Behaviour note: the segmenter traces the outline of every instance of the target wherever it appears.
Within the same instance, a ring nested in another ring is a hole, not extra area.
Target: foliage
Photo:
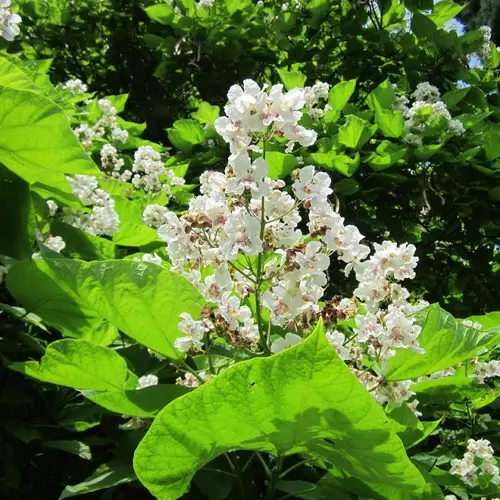
[[[500,104],[497,93],[500,55],[483,28],[460,35],[446,26],[465,9],[449,0],[435,3],[423,0],[253,2],[228,0],[123,1],[19,0],[11,7],[23,17],[20,25],[6,4],[0,10],[0,167],[0,324],[1,384],[0,453],[3,459],[0,495],[12,499],[86,497],[90,498],[231,499],[463,499],[500,496],[498,463],[500,312],[499,210]],[[13,24],[22,31],[12,42]],[[413,279],[408,291],[401,282]]]

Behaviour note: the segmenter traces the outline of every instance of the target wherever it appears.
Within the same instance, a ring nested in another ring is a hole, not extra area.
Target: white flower
[[[431,85],[427,82],[423,82],[418,84],[416,89],[413,94],[413,96],[416,101],[424,101],[430,103],[436,102],[440,100],[441,93],[437,87]]]
[[[268,171],[268,166],[266,162],[263,158],[258,158],[252,164],[247,156],[239,156],[232,164],[235,176],[228,179],[226,193],[231,194],[242,195],[246,190],[250,191],[253,197],[259,198],[270,195],[270,190],[269,186],[264,179]]]
[[[58,207],[57,203],[53,200],[47,200],[47,206],[49,210],[49,214],[50,216],[54,216],[57,213]]]
[[[157,265],[161,265],[163,261],[162,262],[162,258],[155,253],[151,254],[147,253],[140,258],[134,258],[135,263],[136,262],[147,262],[152,263]]]
[[[5,40],[9,41],[13,41],[16,36],[20,33],[20,29],[18,24],[22,22],[22,18],[17,14],[13,13],[10,7],[11,1],[9,0],[0,0],[0,34]]]
[[[150,204],[144,209],[142,218],[145,225],[155,228],[158,228],[163,225],[166,221],[167,215],[170,212],[167,208],[157,204]]]
[[[188,352],[191,347],[200,348],[202,347],[205,333],[211,330],[212,325],[205,320],[199,321],[195,321],[189,313],[181,313],[179,317],[183,320],[178,325],[179,332],[187,334],[183,337],[177,338],[174,343],[175,348],[182,352]]]
[[[156,375],[151,374],[147,375],[146,375],[139,378],[139,385],[136,389],[142,389],[148,387],[153,386],[158,384],[158,378]]]
[[[345,340],[345,335],[337,330],[332,331],[334,332],[326,332],[326,337],[328,341],[335,349],[343,360],[347,360],[350,359],[349,352],[347,348],[343,347]]]
[[[219,305],[218,312],[228,324],[228,328],[231,330],[236,330],[239,326],[240,323],[244,323],[250,319],[252,315],[248,306],[241,306],[240,299],[237,297],[226,292],[222,297]]]
[[[7,267],[0,265],[0,285],[3,282],[4,278],[7,274]]]
[[[302,342],[302,338],[298,335],[291,333],[287,333],[285,338],[280,338],[274,341],[271,346],[271,352],[275,354],[280,352],[288,348],[298,344]]]
[[[311,200],[324,203],[329,195],[333,192],[330,187],[331,180],[328,174],[321,172],[315,173],[315,169],[314,166],[305,166],[300,171],[298,179],[295,182],[293,186],[293,190],[296,196],[300,200]]]
[[[491,415],[487,414],[479,414],[476,421],[479,426],[485,430],[489,429],[488,428],[487,422],[488,423],[492,421]]]
[[[322,243],[318,241],[310,241],[306,247],[304,253],[298,253],[296,256],[296,261],[300,266],[301,274],[305,275],[310,274],[324,276],[324,272],[330,267],[330,259],[323,251]]]
[[[83,83],[80,79],[76,78],[77,79],[70,79],[65,82],[62,86],[62,88],[68,91],[73,95],[75,96],[79,94],[83,94],[87,92],[88,88],[86,84]]]
[[[49,237],[43,242],[45,246],[46,246],[50,249],[58,253],[60,253],[66,246],[66,244],[63,239],[59,236],[51,237],[53,236]]]

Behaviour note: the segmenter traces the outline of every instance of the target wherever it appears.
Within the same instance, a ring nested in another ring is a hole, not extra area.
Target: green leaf
[[[79,441],[75,440],[56,440],[54,441],[43,441],[42,444],[43,446],[64,451],[80,457],[87,460],[91,460],[92,456],[91,451],[89,446]]]
[[[331,153],[316,153],[309,155],[309,160],[313,163],[324,168],[332,170],[336,170],[346,176],[351,177],[356,171],[360,163],[360,157],[359,153],[356,153],[355,157],[351,158],[346,155]]]
[[[15,64],[4,57],[0,56],[0,86],[10,87],[23,90],[37,90],[37,86],[34,83],[22,69]]]
[[[465,5],[460,5],[450,0],[444,0],[434,4],[432,14],[429,15],[429,18],[435,23],[437,27],[443,27],[445,23],[457,16],[465,7]]]
[[[136,417],[145,418],[152,418],[169,403],[175,399],[191,391],[191,389],[181,386],[160,384],[142,389],[121,391],[105,392],[96,395],[84,394],[89,399],[93,402],[111,411]]]
[[[29,257],[33,251],[34,237],[36,225],[32,208],[30,188],[28,184],[10,171],[0,164],[0,213],[2,214],[0,218],[0,255],[8,256],[18,260],[21,260]]]
[[[9,291],[16,300],[23,305],[28,312],[36,314],[47,324],[57,329],[66,336],[89,340],[97,344],[106,345],[110,344],[117,337],[117,330],[82,299],[71,285],[59,279],[59,274],[49,262],[39,259],[18,262],[11,266],[6,280]],[[73,261],[61,260],[63,262],[71,263]]]
[[[51,225],[51,234],[55,236],[60,236],[66,242],[65,254],[70,256],[76,259],[89,260],[112,259],[116,257],[116,246],[108,239],[90,234],[82,230],[59,221],[54,221]]]
[[[16,318],[23,321],[23,322],[27,322],[32,324],[45,331],[48,331],[41,321],[41,318],[36,315],[32,313],[27,313],[25,309],[20,307],[13,306],[6,304],[0,303],[0,311],[4,311]]]
[[[183,359],[184,355],[180,353],[173,346],[175,339],[184,335],[177,330],[180,313],[186,312],[197,318],[204,304],[204,300],[198,290],[183,277],[155,264],[126,260],[116,261],[86,262],[75,260],[51,259],[44,262],[44,267],[49,268],[58,285],[72,290],[84,306],[135,340],[159,353],[176,360]],[[37,314],[45,318],[38,310]]]
[[[336,183],[335,183],[334,187],[335,191],[339,193],[347,196],[351,195],[355,193],[359,190],[359,183],[352,179],[343,179]]]
[[[419,382],[412,385],[412,390],[416,391],[416,396],[420,403],[425,405],[429,404],[443,407],[447,407],[454,403],[463,403],[467,398],[474,408],[482,408],[498,398],[499,394],[499,388],[492,388],[488,385],[484,384],[480,384],[472,378],[462,375],[456,375],[435,379],[430,379]],[[473,373],[471,367],[469,372]]]
[[[178,149],[185,152],[190,152],[194,145],[203,143],[205,132],[198,121],[189,119],[184,119],[175,121],[173,127],[167,130],[170,142]]]
[[[220,112],[220,108],[217,106],[213,106],[206,102],[202,102],[195,113],[194,111],[191,115],[193,118],[204,124],[213,125],[215,121],[219,116]]]
[[[392,409],[388,414],[391,420],[391,424],[398,435],[407,449],[411,448],[425,439],[435,430],[441,421],[441,419],[431,422],[420,422],[413,412],[405,402],[400,407]]]
[[[468,317],[467,320],[474,322],[477,322],[481,324],[483,329],[489,329],[497,327],[500,327],[500,312],[492,312],[485,315],[477,315]]]
[[[278,73],[282,82],[287,90],[298,87],[303,88],[307,78],[305,75],[297,71],[288,71],[284,69],[278,69]]]
[[[426,350],[425,354],[419,354],[408,349],[398,349],[397,355],[390,359],[386,378],[391,381],[412,379],[439,371],[476,356],[479,351],[500,341],[500,332],[496,329],[483,331],[467,326],[456,320],[448,313],[441,308],[437,303],[416,313],[415,317],[422,330],[418,338],[421,347]]]
[[[395,164],[406,155],[408,148],[403,145],[395,144],[388,141],[383,141],[377,146],[376,153],[372,153],[367,160],[370,166],[376,171],[384,170]]]
[[[100,172],[79,143],[71,129],[65,113],[47,98],[32,92],[0,86],[0,160],[6,167],[31,184],[38,181],[58,188],[65,192],[71,192],[70,187],[63,174],[80,174],[101,176]]]
[[[106,464],[102,465],[89,477],[85,481],[73,486],[66,486],[59,497],[59,500],[64,500],[64,499],[116,486],[137,480],[132,466],[129,462],[122,459],[118,459]]]
[[[151,243],[160,241],[156,231],[153,228],[146,226],[142,223],[141,224],[130,222],[124,222],[120,224],[119,231],[113,235],[113,240],[116,245],[135,247],[147,245]]]
[[[450,110],[455,109],[460,101],[469,93],[470,87],[461,88],[455,89],[446,93],[442,96],[442,100]]]
[[[270,151],[266,153],[266,161],[269,165],[269,169],[268,176],[273,179],[282,179],[286,177],[294,170],[298,167],[298,163],[296,157],[290,154],[281,153],[281,152]]]
[[[348,147],[355,149],[361,146],[368,141],[372,134],[367,121],[354,115],[348,115],[346,118],[346,123],[339,128],[338,139],[340,143]]]
[[[388,78],[375,88],[367,97],[367,103],[371,110],[375,111],[383,109],[390,110],[395,101],[396,96],[392,84]]]
[[[425,485],[422,477],[406,456],[403,446],[391,428],[382,409],[356,379],[325,338],[322,326],[320,323],[311,336],[302,343],[270,358],[257,358],[237,364],[194,391],[174,401],[159,414],[135,452],[134,467],[140,481],[160,500],[171,500],[179,498],[188,490],[190,482],[196,471],[221,454],[238,449],[256,450],[282,457],[298,453],[306,455],[314,448],[314,456],[327,454],[328,460],[375,487],[389,483],[394,485],[394,500],[405,498],[421,498]],[[325,439],[336,442],[334,446],[328,444]]]
[[[337,121],[340,116],[342,111],[348,102],[352,95],[355,89],[356,85],[356,81],[354,78],[353,80],[343,81],[337,84],[330,89],[328,103],[333,109],[327,113],[331,118],[327,121]]]
[[[385,137],[397,138],[401,136],[403,132],[404,128],[405,121],[403,115],[401,111],[393,111],[380,109],[375,112],[375,121],[378,126],[383,133]]]
[[[429,17],[424,15],[419,12],[415,12],[412,18],[411,25],[411,31],[420,39],[432,39],[433,36],[437,29],[436,25]]]
[[[49,344],[40,363],[36,361],[18,362],[8,362],[7,367],[41,381],[73,388],[78,390],[121,391],[127,378],[127,366],[125,360],[115,351],[109,348],[97,345],[84,340],[64,339]]]
[[[491,130],[484,134],[482,140],[487,159],[491,161],[499,157],[500,157],[500,131],[495,130]]]
[[[276,485],[277,489],[286,493],[290,495],[290,498],[297,497],[301,498],[300,494],[301,495],[313,491],[318,488],[316,484],[300,480],[289,481],[287,480],[279,480]]]
[[[432,145],[427,145],[419,147],[413,150],[413,153],[417,159],[424,161],[428,160],[429,159],[438,151],[442,148],[442,144],[436,144]]]

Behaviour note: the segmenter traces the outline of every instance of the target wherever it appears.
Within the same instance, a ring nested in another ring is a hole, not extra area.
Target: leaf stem
[[[256,286],[255,291],[257,323],[260,342],[265,354],[269,354],[269,349],[264,332],[263,331],[260,296],[263,270],[263,261],[264,247],[258,255],[257,260]],[[260,239],[264,245],[265,225],[266,227],[265,214],[265,197],[261,197],[261,202],[260,234]],[[266,152],[266,143],[264,140],[263,147],[263,157],[265,160]]]
[[[279,479],[280,479],[284,478],[287,474],[291,472],[297,468],[305,464],[309,460],[302,460],[295,464],[290,467],[283,472],[279,475]]]
[[[196,378],[200,383],[200,384],[204,384],[205,382],[196,372],[184,361],[182,361],[182,366]]]
[[[267,477],[271,477],[271,473],[269,468],[265,461],[259,452],[256,452],[256,454],[263,466]]]
[[[241,473],[241,470],[235,466],[228,453],[224,453],[224,455],[228,462],[232,472],[237,479],[238,488],[239,492],[239,497],[241,500],[245,500],[245,490],[243,484]],[[237,457],[236,460],[237,462]]]

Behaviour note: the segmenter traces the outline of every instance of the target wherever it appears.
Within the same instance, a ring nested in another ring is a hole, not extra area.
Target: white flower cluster
[[[414,245],[400,245],[387,241],[375,246],[375,253],[370,258],[370,247],[361,243],[363,236],[355,226],[345,224],[343,218],[333,209],[327,197],[332,193],[330,176],[310,166],[303,167],[295,178],[290,195],[284,181],[269,178],[265,154],[252,160],[251,152],[265,151],[266,143],[296,121],[305,102],[303,89],[293,89],[286,94],[274,85],[269,95],[252,81],[246,80],[244,89],[233,85],[229,94],[231,105],[226,107],[227,117],[218,119],[217,129],[231,143],[231,157],[224,173],[206,171],[200,178],[200,195],[190,201],[188,210],[180,215],[157,205],[149,205],[143,213],[144,223],[158,228],[158,234],[166,243],[173,271],[182,274],[199,288],[209,305],[200,321],[184,313],[178,329],[185,335],[176,341],[176,347],[183,352],[203,349],[206,338],[215,332],[234,344],[277,353],[303,340],[298,333],[311,327],[323,316],[327,329],[327,338],[343,358],[361,366],[367,355],[383,369],[383,361],[395,353],[394,348],[409,348],[421,353],[417,338],[421,330],[408,315],[417,309],[408,302],[409,293],[399,282],[414,277],[417,260]],[[354,271],[358,284],[355,293],[356,299],[340,298],[320,304],[328,281],[327,274],[332,262],[331,256],[335,254],[347,273]],[[376,397],[381,401],[401,402],[413,395],[406,383],[382,384]],[[347,343],[344,333],[330,326],[347,317],[356,317],[356,341]],[[271,343],[272,325],[288,330],[285,336]],[[269,312],[269,332],[264,332],[262,318],[264,307]],[[302,232],[302,214],[308,214],[307,233]],[[255,304],[255,318],[245,300]]]
[[[491,360],[493,361],[483,362],[485,363],[477,362],[474,364],[475,370],[471,376],[480,383],[485,383],[485,379],[490,378],[496,377],[500,377],[500,360]]]
[[[262,87],[252,80],[248,79],[243,82],[243,88],[238,85],[234,85],[229,89],[228,96],[229,104],[224,108],[226,116],[218,118],[214,124],[216,130],[230,146],[231,155],[229,159],[231,165],[238,156],[248,157],[249,147],[255,134],[264,134],[269,138],[276,134],[289,140],[287,151],[290,152],[296,142],[303,146],[309,146],[315,143],[317,136],[316,131],[307,129],[297,124],[302,116],[301,109],[305,107],[306,97],[304,89],[296,88],[283,94],[283,85],[279,84],[272,87],[267,94],[267,84]],[[253,146],[251,150],[259,152],[258,146]]]
[[[327,111],[332,109],[330,105],[326,104],[324,108],[316,107],[323,101],[328,101],[329,93],[329,84],[322,82],[318,81],[311,87],[304,87],[305,97],[306,102],[305,105],[308,110],[309,116],[314,119],[321,119]]]
[[[468,442],[467,450],[462,459],[455,459],[451,461],[450,473],[459,476],[464,483],[471,487],[475,487],[481,482],[484,484],[492,483],[496,485],[500,485],[500,472],[496,464],[496,460],[494,456],[494,451],[488,440],[484,439],[475,440],[470,438]]]
[[[52,236],[49,234],[43,234],[38,230],[36,230],[35,234],[37,242],[41,243],[54,252],[59,253],[67,246],[63,239],[59,236]],[[39,254],[34,254],[37,255]]]
[[[201,382],[205,382],[209,380],[210,376],[204,371],[200,371],[196,376],[189,372],[185,373],[184,377],[178,377],[176,380],[176,385],[178,385],[190,388],[194,388],[199,387]]]
[[[465,326],[474,328],[479,330],[483,328],[482,327],[481,323],[477,322],[474,322],[470,320],[463,320],[462,323]]]
[[[207,9],[212,7],[214,3],[214,0],[199,0],[198,4],[197,2],[197,7],[200,8],[207,8]]]
[[[13,13],[10,7],[11,3],[11,0],[0,0],[0,36],[9,41],[13,41],[16,36],[20,33],[20,29],[18,24],[22,22],[22,18],[17,14]]]
[[[156,229],[158,228],[167,222],[167,217],[169,213],[169,209],[163,206],[156,204],[149,204],[143,212],[143,221],[146,226],[152,227]]]
[[[158,377],[155,375],[151,374],[143,376],[138,379],[139,386],[138,384],[137,390],[142,389],[149,387],[154,386],[158,384]]]
[[[108,193],[100,188],[96,177],[83,175],[77,175],[73,177],[69,176],[66,177],[72,188],[73,193],[79,198],[84,205],[92,205],[92,211],[88,213],[71,208],[65,207],[63,221],[75,227],[77,227],[93,235],[106,235],[110,236],[119,230],[119,218],[115,208],[115,203]]]
[[[81,125],[74,130],[75,134],[86,149],[90,149],[95,141],[105,139],[109,142],[116,142],[125,143],[128,139],[128,132],[120,128],[117,121],[117,110],[108,99],[99,99],[98,105],[103,114],[99,120],[91,127],[85,124]]]
[[[387,359],[395,354],[394,348],[408,348],[420,353],[424,352],[419,346],[417,338],[422,328],[415,324],[415,319],[406,317],[415,311],[415,306],[411,306],[407,301],[410,295],[407,289],[400,284],[402,280],[414,278],[418,258],[414,256],[415,248],[412,244],[403,244],[399,246],[392,242],[386,241],[374,245],[375,253],[367,260],[355,266],[356,276],[359,283],[353,294],[363,301],[367,310],[367,314],[356,316],[356,330],[359,341],[370,343],[369,351],[380,359]],[[418,307],[423,307],[428,304],[422,303]]]
[[[136,257],[134,259],[135,262],[147,262],[152,263],[157,265],[161,265],[163,261],[161,257],[155,253],[151,254],[147,253],[140,258]]]
[[[118,152],[116,148],[110,144],[105,144],[102,148],[100,153],[101,161],[101,166],[105,173],[106,173],[112,177],[118,179],[122,181],[126,181],[130,180],[132,173],[130,170],[126,169],[122,171],[125,163],[123,159],[119,157]]]
[[[80,79],[76,78],[74,79],[70,79],[65,82],[62,86],[62,88],[66,90],[72,94],[74,96],[81,94],[85,94],[88,90],[88,89],[87,85],[83,83]]]
[[[418,147],[422,146],[422,133],[432,124],[441,119],[446,122],[446,130],[450,135],[459,136],[465,133],[465,129],[460,121],[452,118],[444,102],[440,100],[441,96],[438,88],[431,85],[428,82],[418,83],[416,90],[413,94],[414,101],[410,108],[408,107],[409,101],[406,96],[398,97],[392,109],[402,111],[405,118],[405,133],[403,140],[407,143]]]
[[[137,189],[143,189],[147,192],[158,192],[163,190],[167,195],[171,195],[171,186],[178,185],[183,185],[185,181],[174,174],[173,170],[166,168],[161,154],[155,150],[150,146],[142,146],[134,153],[134,161],[132,169],[133,172],[132,183]]]
[[[492,32],[490,26],[484,25],[479,28],[483,35],[483,43],[481,47],[477,53],[480,58],[484,60],[489,58],[491,51],[491,36]]]

